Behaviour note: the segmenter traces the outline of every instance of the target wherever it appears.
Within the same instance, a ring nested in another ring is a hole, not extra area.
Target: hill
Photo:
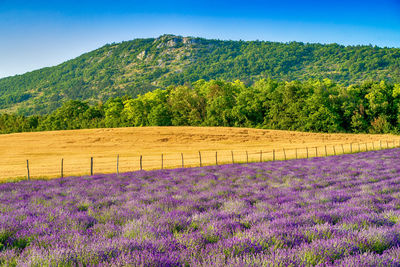
[[[344,46],[336,44],[307,44],[296,42],[284,43],[257,41],[226,41],[168,35],[164,35],[158,38],[137,39],[120,43],[109,44],[56,66],[41,69],[21,75],[0,79],[0,111],[9,111],[27,115],[36,114],[46,114],[54,110],[67,100],[86,100],[90,103],[103,102],[112,97],[127,95],[132,97],[159,88],[193,82],[202,79],[223,79],[229,81],[240,79],[248,85],[261,78],[269,78],[288,81],[295,80],[321,79],[328,78],[344,86],[366,80],[385,80],[391,82],[400,82],[400,48],[382,48],[370,46]]]

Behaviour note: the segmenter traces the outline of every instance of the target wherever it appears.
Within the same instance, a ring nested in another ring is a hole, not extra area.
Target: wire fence
[[[193,153],[164,153],[157,155],[139,155],[135,156],[127,155],[115,155],[114,159],[109,156],[95,156],[91,157],[86,160],[75,160],[71,157],[52,159],[45,162],[37,162],[26,160],[25,176],[20,176],[16,178],[6,177],[8,181],[13,180],[51,178],[56,178],[70,176],[78,176],[93,175],[103,173],[119,173],[142,170],[166,169],[196,167],[215,165],[259,162],[322,157],[345,154],[400,147],[400,139],[396,140],[388,140],[366,143],[358,143],[336,144],[313,146],[284,148],[264,150],[220,150],[216,151],[206,150]]]

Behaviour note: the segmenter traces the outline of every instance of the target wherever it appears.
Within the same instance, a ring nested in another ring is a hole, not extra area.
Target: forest
[[[170,86],[135,96],[110,97],[107,101],[94,104],[79,100],[70,100],[54,111],[45,115],[24,115],[4,113],[0,115],[0,133],[4,133],[110,127],[151,126],[221,126],[261,128],[317,132],[380,133],[400,133],[400,84],[383,81],[367,81],[346,86],[340,85],[329,79],[310,79],[306,81],[282,81],[271,79],[261,79],[248,86],[243,81],[201,80],[183,85]]]
[[[383,48],[375,46],[346,46],[335,44],[313,44],[297,42],[284,43],[260,41],[227,41],[169,35],[164,35],[157,38],[137,39],[120,43],[109,44],[53,67],[44,68],[24,74],[0,79],[0,112],[10,112],[23,115],[43,115],[51,113],[68,101],[73,100],[85,101],[91,105],[95,105],[100,102],[112,104],[120,97],[121,106],[125,100],[125,95],[135,98],[148,92],[173,86],[183,86],[195,83],[199,80],[222,80],[233,83],[236,79],[241,80],[246,86],[256,90],[262,85],[256,81],[272,79],[276,81],[278,89],[282,86],[278,81],[295,81],[304,82],[310,79],[322,80],[327,78],[342,86],[348,86],[370,80],[377,81],[383,80],[390,83],[400,83],[400,48]],[[241,118],[231,113],[223,124],[262,126],[285,128],[290,124],[294,128],[310,126],[293,126],[297,116],[302,116],[309,111],[304,111],[292,118],[278,123],[274,118],[276,112],[269,114],[264,113],[255,118]],[[204,115],[206,119],[203,124],[216,124],[211,114]],[[346,121],[334,125],[341,125],[342,129],[351,130]],[[145,125],[153,123],[153,119],[137,123]],[[308,88],[301,92],[309,95]],[[367,118],[369,126],[357,127],[363,129],[371,126]],[[304,103],[298,103],[305,109]],[[128,124],[130,115],[126,115]],[[171,124],[177,123],[173,118]],[[269,110],[270,105],[264,109]],[[340,97],[345,97],[343,92]]]

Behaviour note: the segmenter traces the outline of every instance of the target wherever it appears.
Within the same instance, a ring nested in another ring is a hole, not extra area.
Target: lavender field
[[[120,175],[98,175],[91,177],[74,177],[44,181],[27,181],[0,185],[0,265],[53,266],[99,265],[116,266],[224,266],[302,266],[325,265],[352,266],[400,266],[400,148],[338,156],[277,162],[254,163],[246,165],[230,165],[183,169],[133,172]]]

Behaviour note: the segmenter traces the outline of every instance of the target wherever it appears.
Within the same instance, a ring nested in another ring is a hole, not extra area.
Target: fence
[[[239,150],[199,151],[195,153],[163,153],[159,155],[147,155],[129,156],[117,155],[112,159],[108,157],[96,156],[91,157],[86,161],[80,161],[68,160],[64,158],[59,159],[58,164],[53,160],[51,167],[35,166],[27,158],[26,163],[26,176],[15,179],[50,178],[80,175],[93,175],[97,173],[117,173],[141,170],[175,168],[198,167],[213,165],[258,162],[295,159],[318,157],[385,149],[391,148],[400,147],[400,139],[398,140],[389,140],[366,143],[354,143],[313,146],[296,148],[284,148],[265,150]]]

